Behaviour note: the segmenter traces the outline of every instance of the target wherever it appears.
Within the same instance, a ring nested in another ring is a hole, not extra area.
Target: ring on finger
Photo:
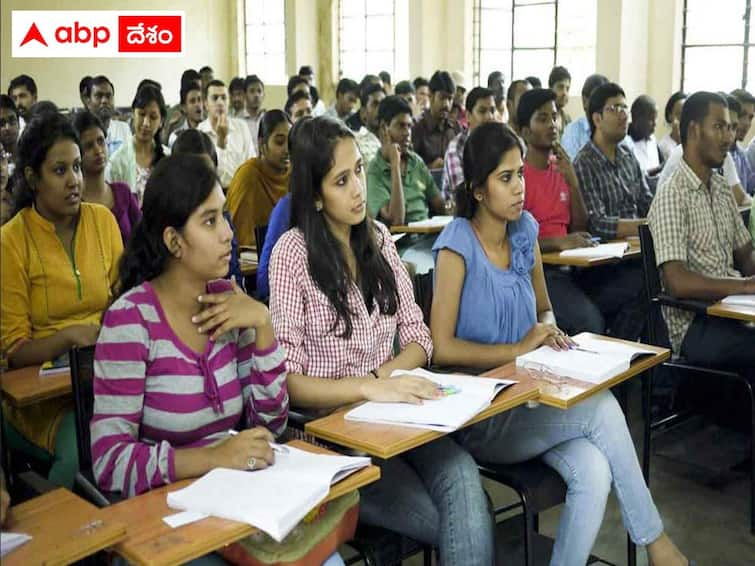
[[[254,457],[250,457],[247,462],[247,468],[250,470],[254,470],[256,465],[256,458]]]

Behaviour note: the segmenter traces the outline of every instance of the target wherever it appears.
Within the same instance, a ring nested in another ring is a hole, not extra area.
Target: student
[[[189,127],[196,127],[204,118],[204,110],[202,96],[202,84],[200,75],[195,69],[187,69],[181,75],[179,95],[179,103],[169,108],[166,123],[162,130],[162,135],[163,143],[171,146],[176,137],[172,135],[174,131],[180,131]],[[193,92],[191,109],[184,103],[188,101],[189,93],[193,91],[198,92],[198,100]],[[199,109],[199,115],[194,114],[193,111],[197,105]],[[192,120],[194,126],[189,126],[188,119]]]
[[[507,91],[506,105],[508,113],[508,125],[515,133],[519,132],[517,121],[517,109],[521,96],[526,92],[532,89],[532,87],[526,80],[515,80],[511,82]]]
[[[288,385],[292,406],[315,410],[331,409],[365,400],[381,402],[418,402],[438,397],[437,388],[426,379],[408,376],[388,378],[395,369],[424,366],[432,354],[432,341],[413,297],[412,284],[386,228],[366,215],[365,184],[362,161],[351,132],[343,124],[323,117],[303,122],[292,138],[291,229],[281,237],[272,253],[270,309],[276,334],[287,353]],[[428,544],[438,545],[440,564],[492,564],[493,542],[492,524],[478,472],[472,459],[449,438],[444,437],[381,463],[381,481],[361,490],[360,516],[365,522],[394,530]],[[398,336],[399,353],[393,357],[395,337]]]
[[[0,141],[8,155],[9,173],[12,176],[14,172],[19,138],[19,115],[13,100],[8,96],[4,94],[0,94]]]
[[[664,109],[664,117],[667,124],[670,128],[670,132],[658,142],[658,146],[664,161],[668,161],[673,150],[680,142],[679,131],[679,123],[683,105],[687,97],[687,95],[681,91],[677,91],[670,96]]]
[[[417,107],[416,94],[414,87],[410,81],[400,81],[396,86],[395,91],[395,95],[401,98],[409,105],[412,110],[412,118],[415,119],[415,116],[419,115],[420,113]]]
[[[96,343],[102,313],[110,304],[123,244],[117,223],[108,208],[95,204],[82,203],[82,183],[79,141],[71,123],[61,114],[47,114],[28,123],[20,142],[14,183],[16,192],[14,216],[0,231],[2,251],[0,321],[3,354],[10,368],[32,366],[58,359],[75,346],[86,346]],[[8,440],[13,447],[38,460],[53,460],[48,478],[55,484],[71,488],[78,468],[75,434],[75,421],[70,399],[65,397],[44,401],[19,410],[7,405],[3,412],[8,424]]]
[[[228,115],[228,92],[223,82],[218,80],[211,80],[204,92],[204,101],[207,112],[207,118],[197,126],[198,130],[207,133],[215,145],[218,156],[218,176],[222,186],[226,191],[234,175],[243,162],[252,157],[256,157],[256,152],[249,129],[243,121]]]
[[[229,106],[229,116],[236,118],[243,118],[246,112],[245,101],[244,80],[240,77],[234,77],[229,84],[228,88],[230,101]]]
[[[556,104],[558,111],[558,121],[557,125],[558,129],[559,139],[562,137],[565,129],[572,120],[566,109],[569,99],[569,94],[571,83],[571,76],[567,68],[562,66],[554,66],[551,71],[548,78],[548,86],[556,95]],[[538,88],[540,87],[533,84],[533,88]]]
[[[88,109],[91,91],[92,82],[93,78],[91,75],[88,75],[81,78],[79,85],[79,94],[80,100],[82,104],[82,110]]]
[[[37,102],[37,87],[33,78],[27,75],[23,74],[12,79],[9,84],[7,94],[13,101],[17,109],[19,115],[26,121],[30,120],[30,111],[33,104]],[[23,131],[23,127],[20,129]]]
[[[73,125],[79,138],[81,157],[81,171],[83,178],[83,186],[82,201],[100,204],[111,210],[119,226],[124,245],[127,243],[133,228],[142,216],[137,200],[126,183],[117,181],[109,183],[105,182],[105,173],[108,157],[108,148],[105,136],[105,127],[96,115],[88,111],[76,113],[73,120]]]
[[[394,94],[394,90],[391,76],[388,71],[379,71],[378,75],[383,84],[383,88],[386,94],[386,95],[390,95]]]
[[[525,93],[519,101],[517,121],[521,125],[520,133],[526,144],[526,156],[524,166],[524,178],[526,187],[524,209],[532,215],[539,225],[538,241],[541,252],[555,252],[594,245],[587,230],[587,212],[574,168],[564,150],[558,143],[558,123],[557,94],[551,89],[534,89]],[[561,325],[570,335],[585,331],[601,334],[606,330],[603,317],[597,305],[590,299],[581,286],[574,270],[567,266],[545,266],[544,275],[554,312]]]
[[[459,71],[452,71],[451,76],[456,86],[452,103],[452,109],[449,115],[450,119],[458,123],[462,131],[468,129],[468,120],[465,108],[465,101],[467,92],[467,88],[465,85],[465,76]]]
[[[535,76],[528,76],[523,80],[525,80],[531,84],[533,88],[542,88],[542,82],[539,77]]]
[[[442,193],[445,203],[453,202],[454,198],[453,193],[456,187],[464,182],[462,162],[464,145],[469,134],[473,129],[484,123],[495,120],[495,103],[493,90],[482,87],[474,87],[466,98],[467,113],[469,128],[465,131],[460,132],[449,144],[444,160],[442,180]]]
[[[657,263],[661,271],[663,285],[667,292],[676,298],[715,301],[732,294],[755,294],[755,253],[753,245],[724,178],[716,171],[721,167],[733,138],[726,100],[719,94],[701,91],[689,96],[682,110],[680,129],[683,158],[673,173],[660,184],[648,218],[653,237]],[[682,355],[693,364],[724,366],[750,371],[755,367],[755,331],[736,321],[692,313],[665,307],[663,311],[674,352]]]
[[[208,66],[203,66],[199,71],[201,82],[202,91],[205,92],[209,84],[214,78],[214,72],[212,68]]]
[[[727,98],[731,115],[732,108],[738,107],[737,118],[730,116],[735,132],[735,139],[729,152],[735,164],[742,189],[750,195],[755,195],[755,172],[745,151],[744,141],[751,127],[755,110],[755,99],[750,93],[743,89],[735,89]]]
[[[256,245],[256,240],[254,231],[257,226],[267,225],[274,206],[288,191],[290,161],[288,147],[288,134],[292,124],[287,114],[280,110],[271,110],[266,112],[261,124],[259,141],[261,153],[260,157],[250,159],[240,166],[229,185],[227,206],[236,229],[236,235],[241,245]]]
[[[153,167],[169,152],[168,148],[162,145],[160,133],[167,112],[162,94],[158,89],[150,85],[146,85],[138,90],[132,102],[134,133],[129,142],[125,143],[111,156],[105,176],[106,181],[110,182],[121,181],[128,184],[140,205],[147,180]]]
[[[661,170],[663,161],[654,134],[657,117],[657,107],[655,102],[649,95],[640,95],[633,102],[631,108],[631,122],[628,128],[628,133],[633,142],[632,146],[634,154],[642,169],[649,177],[655,177]]]
[[[574,161],[574,167],[587,210],[589,232],[607,241],[638,235],[638,226],[644,222],[653,197],[644,174],[632,151],[621,141],[626,137],[628,113],[624,91],[616,83],[606,83],[593,91],[588,106],[592,137],[580,151]],[[644,296],[643,274],[640,262],[622,262],[617,264],[586,270],[581,280],[588,295],[600,307],[611,335],[629,340],[636,340],[642,333],[646,317],[646,300]]]
[[[360,91],[359,86],[353,79],[343,78],[339,80],[336,90],[336,99],[331,106],[327,108],[324,115],[341,120],[345,122],[354,112],[359,98]]]
[[[545,284],[537,239],[538,224],[523,208],[525,194],[522,152],[517,136],[502,124],[490,123],[478,127],[469,137],[464,154],[465,185],[457,192],[457,218],[445,228],[433,247],[436,258],[435,290],[432,307],[431,326],[435,348],[433,356],[435,363],[481,367],[494,367],[511,362],[518,356],[544,344],[559,350],[568,348],[571,342],[556,325]],[[551,565],[586,564],[603,519],[607,497],[613,486],[626,527],[634,543],[647,546],[650,562],[655,565],[687,565],[687,561],[663,532],[663,525],[644,480],[624,415],[609,390],[585,400],[568,411],[540,405],[535,408],[522,407],[456,432],[454,437],[479,460],[511,464],[539,457],[561,475],[567,485],[566,503],[561,513]]]
[[[106,135],[106,142],[109,156],[113,155],[122,144],[131,138],[131,132],[128,123],[113,118],[116,113],[114,103],[114,87],[111,81],[104,75],[98,75],[92,79],[88,94],[87,109],[98,117],[105,129]]]
[[[750,182],[755,185],[755,181],[747,156],[738,143],[737,138],[737,125],[739,118],[743,111],[743,107],[735,96],[721,94],[725,97],[727,103],[732,133],[732,142],[728,152],[728,156],[732,161],[736,170],[737,176],[741,188],[744,192],[749,194],[750,190],[755,190],[755,186],[750,186]],[[746,202],[742,204],[750,204]]]
[[[285,111],[291,119],[294,124],[298,122],[301,118],[312,116],[313,110],[312,99],[308,93],[301,91],[294,91],[285,104]]]
[[[508,120],[505,99],[506,90],[505,89],[505,80],[502,72],[498,71],[492,71],[487,78],[487,88],[491,89],[494,93],[497,111],[496,121],[497,120],[505,124]]]
[[[430,106],[423,113],[412,129],[412,141],[414,150],[423,160],[429,169],[438,169],[443,167],[443,159],[449,143],[461,130],[458,124],[448,119],[455,90],[455,85],[450,75],[445,71],[436,71],[431,78],[429,83],[430,95]]]
[[[244,119],[249,127],[252,139],[256,151],[259,156],[259,148],[258,144],[259,130],[261,119],[265,112],[263,105],[265,97],[265,87],[263,81],[256,75],[248,75],[244,81],[244,85],[246,100],[246,113]]]
[[[309,88],[308,90],[313,102],[313,116],[320,116],[324,114],[326,110],[325,104],[320,97],[318,90],[315,85],[315,75],[311,66],[307,65],[304,65],[299,68],[298,76],[305,80]]]
[[[431,91],[430,89],[429,82],[423,77],[420,76],[415,78],[412,82],[416,97],[416,114],[414,115],[415,119],[419,120],[425,111],[429,110],[430,106]]]
[[[199,81],[189,81],[182,84],[180,92],[180,111],[179,115],[183,117],[178,123],[178,125],[173,127],[168,139],[168,146],[172,148],[178,135],[184,131],[197,128],[203,119],[203,98]]]
[[[372,84],[365,87],[360,96],[360,108],[359,112],[355,114],[359,117],[360,126],[358,130],[351,129],[355,132],[355,138],[363,158],[365,169],[367,169],[373,158],[381,150],[381,142],[379,136],[379,128],[378,115],[379,105],[386,96],[384,89],[380,85]],[[351,126],[347,121],[347,126]]]
[[[13,205],[12,186],[9,182],[10,178],[9,171],[9,154],[5,150],[1,141],[0,144],[0,226],[4,225],[12,217],[13,209]]]

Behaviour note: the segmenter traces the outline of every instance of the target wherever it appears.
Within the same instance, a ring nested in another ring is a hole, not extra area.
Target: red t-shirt
[[[570,189],[562,175],[558,171],[551,162],[546,170],[537,169],[525,161],[524,167],[525,187],[525,197],[524,208],[532,214],[539,224],[539,238],[563,237],[567,235],[570,222]]]

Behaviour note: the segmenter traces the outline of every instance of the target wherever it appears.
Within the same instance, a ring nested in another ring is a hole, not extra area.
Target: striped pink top
[[[95,352],[94,413],[90,427],[94,475],[100,487],[108,491],[118,491],[131,496],[175,481],[174,448],[203,446],[225,437],[229,428],[263,426],[279,435],[286,427],[288,408],[284,349],[276,343],[264,351],[255,347],[253,329],[228,332],[216,342],[210,341],[201,356],[184,344],[171,329],[156,294],[149,283],[144,283],[121,296],[105,313]]]

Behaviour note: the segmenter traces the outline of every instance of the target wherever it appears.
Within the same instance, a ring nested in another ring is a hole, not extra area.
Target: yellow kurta
[[[25,342],[50,336],[68,326],[79,324],[99,324],[103,313],[112,300],[112,288],[117,279],[118,262],[123,250],[119,228],[112,214],[106,207],[96,204],[82,203],[74,240],[74,261],[71,260],[55,231],[54,225],[39,215],[33,207],[23,209],[1,229],[0,236],[2,269],[0,273],[2,299],[0,307],[0,335],[3,353],[7,356]],[[19,411],[6,406],[5,416],[27,438],[39,446],[51,450],[63,408],[69,401],[65,399],[54,399]]]
[[[254,233],[255,227],[267,224],[275,204],[288,193],[288,183],[289,173],[280,174],[275,171],[261,158],[252,158],[243,163],[236,172],[230,184],[227,195],[227,206],[233,222],[235,235],[240,245],[255,245],[256,241]]]

